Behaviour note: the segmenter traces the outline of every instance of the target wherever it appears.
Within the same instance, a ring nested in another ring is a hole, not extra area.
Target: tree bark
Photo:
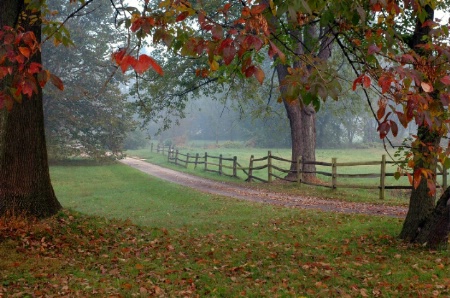
[[[316,133],[315,124],[316,114],[313,107],[308,106],[301,108],[300,104],[298,100],[291,102],[286,101],[283,95],[286,91],[284,86],[281,84],[281,92],[288,119],[289,119],[292,145],[292,150],[291,157],[292,161],[297,161],[298,156],[302,156],[302,160],[315,162]],[[303,180],[310,181],[315,178],[315,164],[303,164]],[[276,68],[279,82],[282,82],[288,74],[287,66],[283,65],[277,65]],[[292,162],[290,171],[291,170],[292,174],[287,175],[286,179],[296,179],[296,164]]]
[[[450,186],[442,195],[433,211],[420,229],[415,240],[415,242],[419,243],[428,247],[432,249],[446,249],[448,245],[448,237],[450,226]]]
[[[31,99],[25,98],[21,104],[16,103],[11,111],[7,113],[2,111],[1,115],[0,142],[0,215],[8,213],[23,213],[41,218],[53,215],[60,210],[61,206],[56,197],[51,184],[48,165],[44,128],[42,91],[38,84],[38,93],[33,95]],[[1,0],[0,5],[0,27],[7,26],[16,27],[20,15],[24,10],[24,0]],[[41,32],[40,25],[36,23],[32,25],[21,17],[20,25],[27,31],[33,31],[39,40]],[[31,58],[33,62],[41,63],[41,54],[39,52]],[[8,83],[6,78],[2,83],[3,91]]]

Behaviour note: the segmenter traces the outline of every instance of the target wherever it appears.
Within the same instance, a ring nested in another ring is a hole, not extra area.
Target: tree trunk
[[[419,231],[415,240],[415,242],[422,244],[432,249],[446,249],[448,245],[448,235],[450,227],[450,186],[442,195],[433,211],[423,226]]]
[[[315,125],[315,119],[316,115],[313,107],[307,106],[302,109],[298,100],[291,102],[286,101],[284,96],[286,88],[280,83],[283,101],[290,124],[292,147],[291,159],[296,162],[298,156],[302,156],[302,159],[308,161],[315,161],[316,134]],[[303,164],[303,180],[310,181],[315,178],[315,164],[309,164],[307,165]],[[281,65],[277,65],[276,68],[279,82],[282,82],[288,74],[287,66]],[[286,179],[296,179],[296,163],[291,163],[291,173],[287,175]]]
[[[0,116],[2,125],[0,132],[0,215],[7,213],[25,213],[32,216],[43,217],[51,216],[61,209],[61,205],[57,200],[50,181],[45,138],[42,93],[41,89],[38,85],[38,93],[33,95],[32,99],[24,98],[22,104],[15,104],[11,112],[2,112]],[[7,26],[16,27],[18,18],[24,7],[24,0],[1,0],[0,5],[0,27]],[[20,24],[26,31],[33,31],[38,39],[40,38],[40,25],[30,25],[26,20],[22,20]],[[41,63],[41,52],[31,58],[33,62]],[[3,91],[7,83],[7,78],[2,84]]]
[[[447,247],[448,243],[449,221],[449,208],[447,204],[449,196],[448,188],[444,193],[435,207],[435,198],[429,194],[425,179],[423,177],[418,188],[412,190],[410,200],[409,209],[399,238],[412,242],[423,244],[430,248],[434,248]],[[431,154],[430,150],[439,146],[441,136],[439,132],[432,132],[424,125],[420,125],[418,129],[418,139],[420,142],[417,148],[413,148],[413,153],[422,156],[426,156]],[[432,54],[419,47],[424,41],[424,37],[430,35],[430,27],[425,25],[419,20],[417,20],[414,33],[408,44],[410,48],[414,50],[422,56],[427,56]],[[420,159],[416,162],[414,170],[418,168],[426,168],[436,172],[437,159],[425,165]],[[427,4],[424,8],[427,13],[427,15],[423,22],[432,21],[434,18],[434,10]],[[433,99],[439,103],[440,101],[437,93],[432,93]],[[441,106],[442,111],[445,109]]]

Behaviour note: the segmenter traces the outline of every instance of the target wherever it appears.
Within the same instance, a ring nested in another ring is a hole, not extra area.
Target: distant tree
[[[111,62],[110,55],[113,50],[113,45],[122,32],[114,29],[114,20],[113,9],[109,0],[97,0],[86,11],[70,20],[66,23],[66,27],[71,33],[71,39],[76,46],[70,48],[56,47],[46,42],[43,47],[43,65],[57,75],[64,81],[65,89],[62,93],[54,88],[47,88],[44,93],[44,109],[46,133],[50,158],[65,158],[69,156],[82,155],[97,158],[120,155],[126,132],[134,128],[131,113],[130,104],[126,101],[127,91],[121,91],[119,85],[124,84],[125,78],[119,74],[111,77],[115,70]],[[54,17],[57,21],[77,9],[64,0],[51,2],[49,9],[59,12]]]

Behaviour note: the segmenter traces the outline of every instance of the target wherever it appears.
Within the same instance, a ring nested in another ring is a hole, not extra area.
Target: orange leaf
[[[19,47],[19,50],[21,54],[27,58],[29,58],[31,53],[31,50],[29,48],[25,47]]]
[[[268,6],[265,4],[261,4],[257,5],[253,5],[251,8],[251,14],[253,14],[253,15],[262,13],[266,8]]]
[[[369,77],[365,75],[364,74],[362,81],[364,89],[365,88],[369,88],[371,85],[371,81],[370,77]]]
[[[124,74],[131,65],[134,69],[135,64],[136,66],[137,60],[133,56],[128,55],[124,57],[123,58],[119,64],[121,69]]]
[[[145,54],[142,54],[134,65],[132,65],[135,71],[139,74],[141,74],[147,70],[151,67],[155,70],[158,74],[163,75],[163,71],[160,65],[158,65],[156,61],[152,58]]]
[[[416,189],[417,189],[421,181],[422,176],[421,175],[421,171],[420,169],[416,169],[414,172],[413,186],[415,190]]]
[[[50,74],[50,79],[53,85],[57,87],[59,90],[63,91],[64,89],[64,85],[61,79],[57,76],[53,74]]]
[[[177,16],[176,21],[177,22],[183,21],[185,19],[189,16],[189,12],[187,11],[185,11],[183,12]]]
[[[265,76],[265,74],[263,70],[261,68],[257,67],[256,68],[254,75],[256,79],[257,79],[260,84],[263,84]]]

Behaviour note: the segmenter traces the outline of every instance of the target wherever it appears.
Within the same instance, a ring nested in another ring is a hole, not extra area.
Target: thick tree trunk
[[[309,106],[301,108],[299,101],[289,102],[285,100],[283,95],[286,89],[282,85],[281,90],[282,96],[288,119],[289,119],[292,145],[291,159],[296,162],[298,156],[302,156],[302,160],[315,162],[316,133],[315,126],[315,118],[316,116],[314,108]],[[303,164],[303,180],[310,181],[315,178],[315,164]],[[288,74],[287,66],[282,65],[277,65],[276,68],[279,82],[282,82]],[[296,163],[291,163],[291,174],[287,175],[286,179],[296,179]]]
[[[423,244],[430,248],[434,248],[447,247],[448,243],[449,222],[449,207],[447,204],[450,195],[448,188],[444,193],[435,207],[435,196],[430,196],[427,189],[426,180],[423,178],[418,188],[412,190],[410,199],[409,210],[399,238],[412,242]],[[426,126],[422,125],[418,129],[418,138],[420,141],[418,148],[413,148],[413,153],[422,156],[427,156],[431,154],[430,149],[437,148],[441,138],[439,132],[430,132]],[[430,34],[430,26],[425,26],[418,18],[414,33],[408,44],[410,48],[425,57],[432,54],[423,49],[418,46],[424,43],[425,37]],[[437,159],[433,162],[426,164],[419,160],[416,164],[414,169],[423,167],[436,172]],[[427,13],[427,15],[423,22],[432,21],[434,18],[434,9],[427,4],[424,8]],[[437,93],[432,94],[435,101],[441,103]]]
[[[448,237],[450,226],[450,188],[447,188],[445,192],[443,193],[436,206],[431,214],[428,219],[420,229],[415,240],[415,242],[419,243],[428,247],[432,249],[446,249],[448,246]]]
[[[411,193],[408,212],[400,234],[400,238],[410,242],[433,243],[433,245],[437,245],[437,241],[432,234],[428,232],[424,232],[424,227],[428,227],[427,230],[433,229],[430,224],[437,221],[442,221],[433,217],[440,216],[439,206],[435,207],[435,199],[434,195],[430,195],[427,185],[426,179],[422,178],[420,183],[417,189],[413,189]],[[429,154],[429,147],[434,148],[439,145],[440,139],[439,134],[430,132],[426,126],[420,126],[418,130],[418,137],[421,142],[418,148],[415,149],[418,154],[425,155]],[[419,168],[426,167],[436,172],[436,168],[437,160],[432,164],[424,165],[418,161],[414,168]],[[432,236],[432,239],[426,239],[428,236]]]
[[[44,128],[44,121],[42,101],[42,90],[38,87],[38,92],[30,99],[24,99],[22,104],[15,104],[11,112],[1,112],[0,147],[0,215],[10,212],[15,213],[23,213],[39,217],[51,216],[57,212],[61,207],[55,196],[50,180],[48,164]],[[17,25],[18,16],[23,11],[24,1],[12,0],[1,0],[0,5],[0,27],[7,25],[13,27]],[[39,39],[40,37],[40,26],[31,26],[22,20],[21,25],[26,30],[32,30]],[[41,57],[39,53],[31,59],[35,62],[41,63]],[[2,88],[4,89],[6,84],[4,80]]]

